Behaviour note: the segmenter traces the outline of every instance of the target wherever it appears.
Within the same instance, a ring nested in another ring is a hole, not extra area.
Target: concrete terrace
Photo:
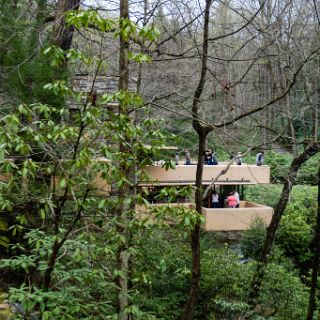
[[[171,185],[195,185],[196,169],[197,165],[178,165],[173,169],[166,170],[162,167],[158,165],[154,166],[149,166],[144,169],[145,176],[141,178],[139,183],[141,186],[156,185],[160,186]],[[225,174],[221,175],[215,184],[220,185],[243,185],[266,184],[270,183],[270,166],[258,166],[250,164],[234,165],[232,164]],[[208,185],[224,170],[227,168],[227,163],[222,163],[218,165],[205,165],[203,175],[203,184]]]

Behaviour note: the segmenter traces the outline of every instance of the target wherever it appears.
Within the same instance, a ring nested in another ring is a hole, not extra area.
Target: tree
[[[318,278],[318,275],[320,263],[320,246],[319,248],[320,242],[320,168],[319,166],[318,173],[318,194],[317,217],[317,221],[315,230],[313,243],[314,249],[313,266],[312,271],[312,275],[310,287],[309,303],[308,312],[306,319],[307,320],[312,320],[314,313],[316,309],[316,294]]]
[[[129,261],[129,249],[130,235],[127,226],[127,221],[130,221],[130,207],[125,204],[126,199],[129,198],[132,191],[130,185],[136,183],[133,181],[129,182],[119,189],[119,206],[117,209],[117,214],[119,218],[119,224],[118,231],[124,239],[122,245],[119,245],[118,254],[119,275],[117,279],[117,283],[119,287],[119,294],[118,301],[120,320],[127,320],[129,316],[126,310],[128,307],[128,283]],[[129,40],[127,34],[120,35],[119,79],[119,91],[127,91],[129,87],[129,62],[128,58],[129,50]],[[129,17],[129,5],[128,0],[120,0],[120,26],[125,30],[127,23],[130,22]],[[119,152],[124,153],[129,153],[128,147],[125,142],[131,140],[130,136],[125,135],[124,140],[119,142]],[[120,169],[122,173],[130,179],[132,176],[132,172],[133,168],[128,167],[125,163],[120,163]],[[119,114],[128,117],[128,105],[124,105],[120,103],[119,106]]]
[[[194,94],[192,110],[193,112],[193,128],[197,133],[199,138],[198,151],[198,159],[196,175],[196,191],[195,198],[196,210],[200,216],[202,213],[202,179],[204,162],[203,159],[206,148],[206,138],[211,129],[202,125],[201,121],[199,121],[199,100],[201,97],[204,87],[207,70],[208,48],[209,15],[212,2],[211,0],[206,0],[206,4],[204,14],[203,43],[201,65],[201,74],[198,86]],[[181,318],[182,320],[193,319],[193,315],[196,304],[200,281],[201,272],[200,241],[200,220],[191,232],[192,262],[192,279],[189,294]]]
[[[264,276],[264,269],[267,264],[269,255],[271,251],[272,246],[274,242],[275,236],[277,230],[283,213],[289,198],[290,193],[295,182],[299,168],[309,159],[320,151],[320,145],[317,143],[313,143],[301,153],[296,157],[294,158],[292,162],[278,202],[275,208],[273,217],[267,229],[267,233],[261,251],[259,259],[257,264],[257,268],[255,272],[251,286],[250,298],[250,304],[254,305],[258,303],[259,295],[261,287],[262,280]]]
[[[71,48],[74,30],[74,25],[66,25],[65,17],[66,13],[72,10],[78,10],[80,6],[80,0],[58,0],[56,6],[56,10],[53,24],[53,28],[51,36],[51,40],[52,44],[58,46],[63,50],[67,50]]]
[[[112,275],[105,276],[120,285],[111,294],[117,296],[120,318],[129,318],[130,310],[128,300],[128,258],[134,254],[134,244],[130,243],[131,232],[139,229],[134,212],[135,204],[144,201],[142,194],[132,194],[131,189],[137,182],[132,179],[142,167],[151,163],[157,144],[163,144],[163,138],[155,128],[155,123],[150,119],[139,125],[133,123],[129,113],[134,109],[142,109],[142,100],[136,93],[128,92],[128,78],[129,38],[134,37],[142,41],[153,40],[158,30],[148,26],[139,30],[127,17],[127,2],[123,2],[120,21],[103,18],[94,11],[72,12],[66,15],[66,22],[81,28],[89,21],[95,27],[121,37],[119,90],[111,94],[106,93],[97,101],[93,101],[91,95],[70,89],[64,80],[57,80],[46,85],[46,89],[75,102],[79,101],[77,112],[71,123],[64,123],[59,119],[68,116],[69,110],[64,104],[56,108],[42,104],[22,105],[14,112],[2,118],[1,145],[3,158],[2,171],[10,176],[8,183],[2,186],[8,196],[5,200],[8,205],[3,207],[9,215],[13,208],[18,208],[26,198],[17,199],[9,192],[21,187],[21,181],[28,183],[28,191],[25,196],[31,199],[34,204],[27,216],[23,214],[17,217],[16,231],[27,237],[30,245],[28,255],[18,255],[16,259],[3,260],[2,267],[14,267],[25,272],[31,284],[32,298],[39,301],[29,305],[24,285],[15,291],[28,314],[38,308],[44,317],[50,312],[52,297],[59,294],[55,289],[57,282],[55,271],[60,268],[59,262],[61,249],[71,244],[74,233],[86,224],[84,216],[95,214],[98,218],[92,218],[92,224],[97,226],[97,220],[104,219],[114,234],[108,241],[116,254],[112,255],[114,265]],[[90,66],[92,61],[76,50],[64,50],[53,45],[43,52],[53,59],[55,67],[65,66],[65,57],[69,57],[70,63],[81,60]],[[97,187],[95,182],[99,174],[107,184],[114,186],[113,194],[107,199],[99,199]],[[43,231],[38,233],[26,233],[25,228],[34,228],[32,221],[39,223],[39,215],[43,221]],[[104,105],[115,101],[119,106],[118,112],[104,109]],[[66,310],[70,317],[87,313],[85,307],[77,311]],[[97,156],[108,156],[110,163],[98,161]],[[41,248],[38,253],[33,245],[33,237]],[[42,155],[40,161],[34,159],[34,153]],[[101,61],[95,71],[95,75],[100,71]],[[153,143],[151,149],[144,146],[149,142]],[[72,293],[68,299],[75,302]],[[11,160],[5,160],[5,156],[10,156]],[[43,236],[44,240],[40,241],[38,237]],[[108,121],[100,119],[103,115]]]

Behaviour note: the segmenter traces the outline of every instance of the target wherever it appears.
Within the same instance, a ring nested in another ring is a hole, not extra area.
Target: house
[[[273,214],[273,208],[251,202],[245,200],[245,195],[244,190],[246,185],[261,185],[270,183],[270,166],[259,166],[247,164],[237,165],[229,165],[226,163],[222,163],[218,165],[204,165],[203,178],[202,182],[204,186],[209,186],[224,169],[226,173],[222,174],[213,185],[209,193],[208,200],[204,202],[202,212],[205,221],[203,227],[207,231],[239,231],[248,229],[254,220],[261,219],[267,226],[270,222]],[[166,170],[160,166],[150,166],[143,169],[148,178],[139,181],[139,187],[151,188],[159,190],[164,187],[173,186],[181,187],[179,186],[195,185],[196,171],[196,165],[178,165],[173,169]],[[224,206],[223,199],[230,193],[228,192],[237,190],[240,195],[240,208],[228,208]],[[221,202],[220,208],[211,208],[211,194],[212,190],[216,190],[220,194]],[[189,202],[184,205],[193,206]]]

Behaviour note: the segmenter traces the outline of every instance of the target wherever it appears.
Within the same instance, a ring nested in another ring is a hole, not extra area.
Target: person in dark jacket
[[[259,152],[256,156],[256,165],[258,166],[262,166],[264,161],[264,152],[262,151],[263,152]]]
[[[211,165],[213,164],[212,153],[210,149],[205,151],[204,160],[204,164],[207,165]]]
[[[189,150],[186,150],[185,155],[185,165],[191,165],[191,158]]]

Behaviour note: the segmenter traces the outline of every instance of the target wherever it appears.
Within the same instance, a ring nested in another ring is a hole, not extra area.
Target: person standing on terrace
[[[215,152],[213,152],[212,155],[212,164],[214,165],[218,165],[218,163]]]
[[[236,208],[239,208],[240,206],[240,198],[239,194],[235,189],[234,193],[234,197],[235,196],[237,201],[236,206]]]
[[[242,165],[242,153],[240,152],[238,152],[238,154],[235,158],[237,165]]]
[[[204,160],[204,164],[206,165],[210,165],[212,162],[212,154],[210,149],[205,151]]]
[[[264,161],[264,152],[262,151],[263,152],[259,152],[256,157],[256,165],[258,166],[262,166]]]
[[[187,149],[185,155],[185,165],[191,165],[191,160],[190,153]]]
[[[179,155],[177,152],[174,158],[176,166],[177,165],[179,165]]]
[[[237,199],[235,195],[234,196],[234,192],[230,192],[229,197],[228,195],[227,202],[228,208],[236,208],[237,203]]]
[[[212,208],[218,208],[220,207],[219,202],[219,194],[214,190],[212,194]]]

